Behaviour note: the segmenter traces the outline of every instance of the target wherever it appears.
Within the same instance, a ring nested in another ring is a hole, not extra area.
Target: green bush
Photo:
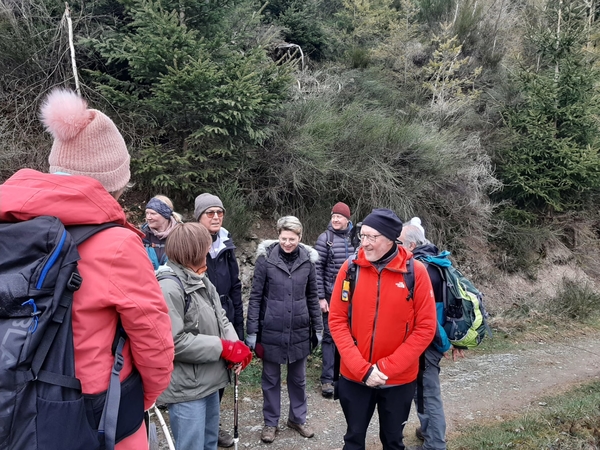
[[[510,199],[519,207],[534,211],[554,212],[581,209],[600,186],[600,130],[598,126],[599,109],[596,86],[599,75],[585,50],[586,24],[585,11],[578,2],[570,1],[548,7],[537,30],[531,35],[538,52],[537,66],[525,67],[519,72],[516,81],[523,96],[514,104],[507,105],[503,116],[512,138],[510,146],[499,153],[498,163],[499,175],[504,183],[503,198]],[[557,35],[558,20],[561,32]]]
[[[370,63],[370,53],[367,48],[356,46],[354,46],[346,52],[346,57],[348,61],[350,67],[354,69],[363,69],[368,67]]]
[[[458,235],[478,234],[486,228],[491,210],[486,196],[488,191],[496,186],[489,160],[475,135],[464,137],[423,124],[405,121],[391,106],[402,100],[385,95],[386,91],[372,87],[370,91],[337,96],[312,98],[291,103],[284,109],[275,134],[255,156],[252,162],[251,183],[264,188],[254,195],[254,202],[268,205],[269,209],[294,213],[303,220],[322,211],[325,215],[336,201],[343,200],[351,206],[355,218],[361,219],[375,207],[393,208],[404,220],[418,214],[429,227],[431,239],[440,244],[448,243]],[[377,85],[381,81],[367,72],[359,83]],[[325,228],[322,222],[308,237],[313,238]]]
[[[315,3],[301,1],[303,2],[294,2],[284,11],[278,16],[276,23],[280,25],[284,28],[283,34],[285,41],[299,45],[303,50],[305,54],[316,60],[322,60],[329,52],[329,38],[319,18],[318,11],[318,5]]]
[[[419,19],[423,22],[433,25],[447,20],[450,13],[454,10],[455,4],[454,0],[418,0],[418,4],[420,9]]]
[[[232,235],[234,239],[239,241],[249,236],[251,227],[256,219],[256,213],[250,208],[245,194],[241,189],[237,181],[219,184],[215,193],[222,201],[227,211],[225,216],[223,225]]]
[[[101,54],[111,69],[108,73],[93,70],[96,87],[108,101],[137,124],[137,132],[143,136],[134,152],[137,159],[134,169],[142,184],[156,188],[182,191],[192,198],[197,184],[214,185],[236,171],[244,157],[244,150],[247,146],[260,144],[269,134],[268,120],[287,96],[289,87],[288,67],[275,65],[260,45],[240,52],[222,32],[210,42],[177,9],[167,10],[159,3],[148,0],[134,0],[127,10],[129,22],[126,31],[114,29],[109,38],[86,40],[87,44]]]
[[[589,281],[578,279],[570,279],[565,277],[562,281],[561,286],[555,297],[551,298],[548,302],[548,308],[549,312],[564,318],[581,322],[592,321],[600,315],[600,294]]]
[[[531,278],[535,278],[546,245],[550,242],[559,239],[549,226],[544,224],[535,214],[524,211],[508,204],[505,204],[498,208],[494,215],[492,231],[489,238],[491,243],[497,247],[495,254],[496,264],[499,268],[508,273],[524,272]]]

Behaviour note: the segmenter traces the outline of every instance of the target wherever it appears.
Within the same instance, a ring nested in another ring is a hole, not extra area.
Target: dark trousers
[[[287,387],[290,403],[288,417],[291,422],[302,424],[306,423],[307,409],[306,380],[306,365],[307,357],[289,364],[287,364]],[[263,413],[265,425],[277,427],[280,416],[281,402],[281,364],[270,362],[263,360],[263,367],[261,385],[263,393]]]
[[[344,445],[343,450],[365,450],[365,440],[368,427],[376,406],[379,417],[379,435],[384,450],[404,450],[403,437],[403,429],[408,418],[417,382],[397,386],[381,388],[371,388],[361,383],[357,383],[340,376],[339,382],[339,399],[347,424],[347,431],[344,437]]]
[[[324,329],[322,344],[322,372],[320,380],[322,384],[325,383],[333,383],[335,351],[335,345],[331,336],[328,321],[329,313],[322,313]]]

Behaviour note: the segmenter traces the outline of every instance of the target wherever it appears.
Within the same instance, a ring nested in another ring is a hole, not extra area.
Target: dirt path
[[[473,351],[463,360],[455,362],[444,360],[442,364],[442,386],[449,438],[463,425],[476,421],[491,421],[502,420],[513,414],[538,407],[542,397],[560,392],[575,384],[600,377],[600,335],[572,340],[569,344],[542,342],[519,346],[509,351],[495,354],[483,355]],[[328,450],[342,447],[345,424],[339,402],[324,399],[316,388],[309,392],[309,422],[316,432],[315,438],[305,439],[285,426],[287,415],[287,392],[282,392],[283,403],[279,429],[275,443],[268,445],[260,442],[260,433],[262,426],[262,398],[249,398],[240,392],[240,438],[239,449],[299,450]],[[378,438],[377,418],[375,414],[369,429],[367,440],[369,450],[381,449]],[[407,447],[418,443],[414,437],[414,429],[418,425],[414,409],[405,431]],[[222,424],[232,430],[232,412],[223,411]]]

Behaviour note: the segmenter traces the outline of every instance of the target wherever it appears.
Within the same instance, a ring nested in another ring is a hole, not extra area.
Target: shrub
[[[236,240],[240,240],[249,236],[250,229],[256,218],[256,214],[253,210],[249,208],[249,204],[245,193],[240,187],[237,181],[221,183],[217,188],[215,193],[222,201],[227,211],[224,218],[224,226],[232,235]]]
[[[600,314],[600,295],[589,281],[578,279],[569,279],[565,277],[562,281],[562,285],[555,297],[549,299],[547,306],[550,313],[572,320],[581,321],[589,321],[597,318]]]
[[[581,209],[600,185],[600,131],[597,125],[599,112],[596,89],[597,81],[600,77],[584,50],[585,32],[585,9],[574,0],[549,7],[542,22],[531,36],[538,51],[540,68],[524,66],[515,81],[521,89],[522,97],[516,104],[506,106],[503,119],[512,135],[511,146],[499,153],[498,166],[500,176],[505,184],[503,197],[514,201],[517,206],[528,210],[553,212]]]
[[[524,211],[509,204],[503,204],[494,212],[493,227],[489,238],[491,243],[497,247],[496,256],[496,263],[499,268],[508,273],[525,272],[530,278],[534,278],[547,242],[558,239],[550,226],[544,224],[535,214]]]
[[[94,72],[97,90],[115,106],[137,123],[137,132],[143,136],[134,154],[137,158],[134,172],[142,178],[142,184],[189,193],[191,199],[198,184],[214,185],[235,171],[244,157],[244,149],[250,144],[260,144],[269,134],[268,120],[288,93],[289,80],[287,67],[274,64],[260,45],[241,52],[227,39],[217,37],[211,42],[203,38],[201,31],[190,25],[182,11],[164,9],[159,2],[148,0],[135,0],[127,10],[129,23],[126,32],[115,29],[110,35],[111,39],[91,39],[86,42],[104,57],[109,65],[108,73]]]
[[[369,50],[364,47],[354,46],[346,52],[346,56],[348,61],[349,66],[354,69],[363,69],[368,67],[370,63],[370,59]]]
[[[356,219],[361,219],[375,207],[389,207],[406,219],[418,214],[431,230],[431,239],[440,244],[448,243],[458,235],[476,235],[485,229],[491,211],[486,192],[496,187],[489,159],[481,147],[476,134],[464,137],[423,124],[406,122],[395,107],[399,100],[372,86],[370,91],[336,96],[322,96],[294,102],[284,109],[276,133],[252,159],[251,184],[264,188],[252,195],[254,202],[263,204],[276,211],[285,208],[310,224],[310,217],[321,211],[326,215],[334,202],[342,200],[350,205]],[[361,83],[376,85],[380,82],[365,72]],[[321,224],[317,229],[320,233],[326,224]]]
[[[67,86],[74,88],[72,81],[73,74],[68,49],[68,35],[65,27],[61,27],[60,19],[64,11],[64,3],[47,0],[26,0],[17,2],[2,2],[0,16],[0,98],[0,182],[20,168],[27,167],[39,170],[47,170],[47,160],[51,145],[49,135],[44,135],[41,124],[38,119],[39,103],[51,88],[57,86]],[[73,20],[74,26],[88,26],[93,30],[94,26],[86,15],[74,15]]]
[[[316,60],[322,60],[329,52],[329,39],[320,19],[318,12],[319,5],[314,2],[294,2],[280,14],[275,22],[284,27],[283,35],[286,42],[294,43],[301,46],[304,52],[312,58]]]
[[[454,10],[455,0],[418,0],[418,4],[420,9],[419,19],[423,22],[425,22],[431,25],[447,20],[450,14]]]

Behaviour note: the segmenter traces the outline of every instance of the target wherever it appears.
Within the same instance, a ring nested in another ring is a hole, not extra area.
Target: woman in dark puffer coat
[[[318,256],[317,251],[299,242],[302,236],[302,225],[296,217],[286,216],[277,221],[278,241],[264,241],[259,245],[247,317],[247,343],[250,348],[256,348],[257,353],[263,360],[262,382],[264,427],[261,438],[264,442],[272,442],[275,438],[281,408],[281,364],[287,364],[287,382],[290,405],[287,426],[296,430],[304,437],[312,437],[314,433],[306,423],[307,407],[306,384],[306,361],[311,349],[310,344],[311,327],[315,330],[319,344],[322,338],[323,328],[318,297],[315,266]]]

